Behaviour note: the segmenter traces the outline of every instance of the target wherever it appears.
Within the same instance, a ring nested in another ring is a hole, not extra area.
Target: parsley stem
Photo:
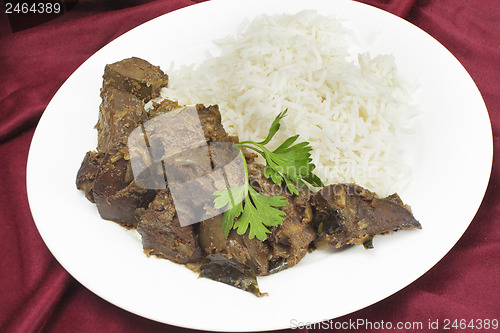
[[[240,142],[236,143],[237,145],[244,144],[255,144],[255,142],[253,141],[238,141]]]
[[[246,187],[245,194],[245,198],[248,191],[249,181],[248,172],[248,168],[247,164],[246,159],[242,150],[240,149],[239,148],[240,155],[242,159],[244,168],[245,176],[245,183]]]
[[[245,144],[245,142],[244,142],[240,142],[236,144],[239,147],[244,147],[255,151],[263,156],[264,156],[264,152],[252,146]],[[252,143],[250,142],[246,142],[247,143]],[[262,146],[261,148],[263,148]]]

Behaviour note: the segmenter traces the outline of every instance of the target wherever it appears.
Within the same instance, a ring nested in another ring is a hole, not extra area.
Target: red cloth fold
[[[0,332],[140,332],[189,331],[144,319],[114,306],[96,296],[73,279],[56,261],[43,242],[31,217],[26,194],[26,163],[30,142],[37,122],[51,98],[72,72],[95,52],[121,34],[146,21],[168,12],[199,2],[187,0],[127,1],[125,9],[124,2],[108,0],[98,8],[86,1],[82,1],[64,14],[39,26],[12,33],[5,15],[0,16],[0,102],[0,229],[3,237],[0,246]],[[334,321],[340,323],[356,321],[361,319],[374,323],[386,322],[397,323],[423,322],[423,330],[366,329],[359,332],[414,331],[428,331],[429,323],[439,320],[442,326],[444,320],[498,320],[500,312],[499,292],[500,232],[499,154],[500,136],[500,2],[496,0],[470,1],[466,0],[364,0],[364,2],[403,17],[426,31],[450,50],[461,62],[475,81],[484,98],[492,123],[495,150],[492,176],[485,198],[471,225],[457,244],[437,265],[408,287],[380,302]],[[457,332],[489,331],[484,329],[452,329]],[[114,5],[119,5],[120,10],[111,10]],[[350,329],[338,331],[355,332]],[[316,331],[306,328],[301,331]]]

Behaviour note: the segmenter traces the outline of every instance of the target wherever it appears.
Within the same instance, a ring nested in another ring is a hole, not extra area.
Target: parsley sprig
[[[240,148],[240,154],[243,161],[245,176],[245,183],[238,187],[215,192],[214,207],[218,209],[228,206],[223,216],[222,226],[226,238],[233,227],[241,236],[249,229],[249,239],[256,237],[261,241],[265,240],[270,232],[267,227],[280,225],[283,221],[284,212],[276,208],[287,205],[288,201],[282,196],[263,196],[249,185],[248,167],[243,153]],[[267,163],[264,172],[265,178],[270,178],[276,184],[281,185],[284,181],[289,191],[298,195],[298,186],[306,187],[306,182],[316,187],[324,185],[320,179],[312,172],[315,168],[310,155],[311,148],[308,142],[301,142],[293,145],[300,135],[292,136],[286,140],[277,148],[272,151],[265,147],[272,139],[280,127],[280,120],[286,116],[287,109],[276,117],[271,126],[266,139],[260,142],[248,141],[243,141],[235,144],[236,147],[250,149],[262,155]],[[234,220],[241,215],[240,219]]]
[[[286,116],[288,110],[285,110],[276,117],[271,126],[268,134],[265,140],[260,142],[248,141],[243,141],[236,144],[237,146],[251,149],[262,155],[266,161],[266,167],[264,172],[265,178],[271,178],[274,183],[281,185],[284,180],[290,192],[299,195],[296,184],[306,188],[306,182],[316,187],[324,186],[322,182],[312,171],[315,169],[310,153],[312,148],[307,141],[293,145],[300,135],[292,136],[283,142],[279,147],[271,151],[264,146],[269,143],[280,127],[280,120]]]
[[[214,193],[217,197],[214,201],[215,208],[218,209],[228,205],[229,209],[224,212],[222,223],[223,230],[226,237],[228,236],[231,229],[236,229],[238,234],[244,234],[250,225],[249,236],[250,240],[255,237],[260,240],[265,240],[269,231],[265,226],[276,226],[282,223],[284,212],[276,208],[287,205],[288,201],[282,196],[265,196],[260,194],[249,185],[248,167],[242,151],[240,149],[240,154],[242,158],[245,172],[245,183],[241,186],[221,191],[217,191]],[[250,200],[246,200],[243,206],[243,200],[250,197]],[[242,214],[240,218],[235,221],[236,217],[240,216]]]

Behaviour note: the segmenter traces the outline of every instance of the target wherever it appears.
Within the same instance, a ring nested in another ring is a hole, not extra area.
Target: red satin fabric
[[[4,14],[0,14],[0,212],[0,332],[188,332],[188,330],[157,323],[127,312],[99,298],[77,282],[58,264],[43,242],[32,219],[26,195],[26,162],[30,143],[36,124],[53,95],[75,69],[100,48],[130,29],[152,18],[195,3],[189,0],[126,1],[108,0],[103,6],[82,1],[63,15],[41,25],[13,33]],[[499,190],[500,96],[500,2],[496,0],[364,0],[363,2],[388,11],[404,18],[428,32],[450,50],[466,68],[482,93],[492,121],[495,148],[492,175],[485,198],[473,222],[454,248],[433,268],[412,284],[401,291],[369,307],[335,320],[340,323],[363,319],[374,323],[423,322],[425,332],[429,321],[459,320],[500,319],[499,267],[500,259],[500,194]],[[359,331],[383,332],[387,331],[410,332],[414,330],[389,330],[373,328]],[[455,332],[469,332],[489,331],[484,329],[450,329]],[[302,331],[316,331],[305,327]]]

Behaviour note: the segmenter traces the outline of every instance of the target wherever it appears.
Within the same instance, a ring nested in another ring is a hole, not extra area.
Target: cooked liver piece
[[[176,212],[171,194],[166,190],[162,190],[157,193],[155,198],[150,204],[147,210],[141,216],[137,229],[141,235],[144,250],[146,254],[168,259],[181,264],[196,262],[201,261],[204,256],[198,244],[198,237],[195,232],[194,227],[190,225],[181,227]]]
[[[199,119],[202,125],[206,140],[206,141],[221,142],[236,142],[239,140],[235,137],[229,136],[225,130],[221,122],[221,115],[217,105],[213,105],[206,107],[202,104],[197,104],[196,107]]]
[[[146,102],[159,96],[159,92],[161,88],[167,86],[168,82],[168,77],[158,66],[154,66],[142,59],[136,57],[132,57],[115,63],[106,65],[103,77],[104,81],[103,88],[110,86],[118,90],[132,93],[140,99]]]
[[[248,231],[245,235],[240,235],[233,229],[226,239],[222,229],[222,215],[215,218],[201,222],[199,230],[200,244],[205,252],[209,254],[213,254],[222,253],[242,264],[256,275],[267,275],[270,250],[269,245],[265,242],[260,241],[256,238],[248,239]]]
[[[130,168],[130,162],[122,158],[112,163],[114,155],[108,154],[104,159],[93,186],[93,196],[99,212],[102,218],[116,222],[128,228],[132,228],[136,227],[139,217],[139,213],[143,211],[154,198],[155,191],[142,188],[136,185]]]
[[[86,197],[90,202],[95,203],[93,192],[94,183],[104,158],[106,154],[102,153],[98,153],[94,151],[90,151],[86,153],[86,154],[77,175],[76,183],[77,189],[84,191]]]
[[[98,143],[97,150],[100,152],[108,152],[112,150],[119,150],[123,155],[127,155],[127,144],[129,134],[138,126],[148,120],[149,117],[144,108],[144,103],[131,93],[120,91],[112,87],[104,87],[101,91],[101,95],[102,101],[100,107],[99,118],[95,127],[98,133]]]
[[[312,197],[312,203],[315,209],[314,214],[314,224],[317,228],[318,238],[315,243],[319,245],[326,245],[337,248],[350,244],[359,245],[369,241],[374,235],[383,234],[402,229],[421,229],[421,225],[413,216],[408,206],[404,205],[398,195],[393,195],[386,198],[379,198],[372,192],[360,186],[352,184],[338,184],[325,187]]]
[[[106,158],[102,161],[98,171],[94,177],[95,181],[93,187],[93,197],[102,218],[117,222],[126,227],[135,227],[138,221],[137,210],[145,209],[154,197],[154,191],[141,188],[134,183],[127,145],[130,133],[148,119],[148,115],[144,108],[144,103],[131,93],[121,91],[106,85],[101,92],[102,102],[100,107],[99,120],[96,126],[98,133],[98,152],[106,154]]]
[[[285,197],[289,204],[279,208],[286,213],[282,224],[276,227],[270,228],[272,232],[268,237],[267,242],[271,250],[270,261],[271,270],[276,265],[286,265],[286,267],[291,267],[297,264],[307,253],[311,244],[316,239],[316,233],[312,225],[312,210],[309,201],[311,195],[308,190],[299,188],[299,196],[290,193],[285,189],[275,184],[264,176],[264,166],[257,163],[249,163],[248,168],[250,183],[253,187],[263,195],[272,196],[280,195]]]
[[[102,100],[99,111],[99,118],[95,127],[98,133],[98,140],[97,151],[88,152],[85,157],[78,172],[76,182],[77,188],[85,192],[87,199],[96,204],[102,218],[117,222],[126,227],[136,227],[139,212],[143,211],[154,198],[156,191],[140,188],[133,180],[127,145],[129,135],[132,131],[151,117],[144,107],[146,101],[158,96],[160,88],[166,85],[168,80],[166,75],[158,68],[139,58],[131,58],[106,66],[101,94]],[[163,102],[161,109],[167,111],[172,107]]]

